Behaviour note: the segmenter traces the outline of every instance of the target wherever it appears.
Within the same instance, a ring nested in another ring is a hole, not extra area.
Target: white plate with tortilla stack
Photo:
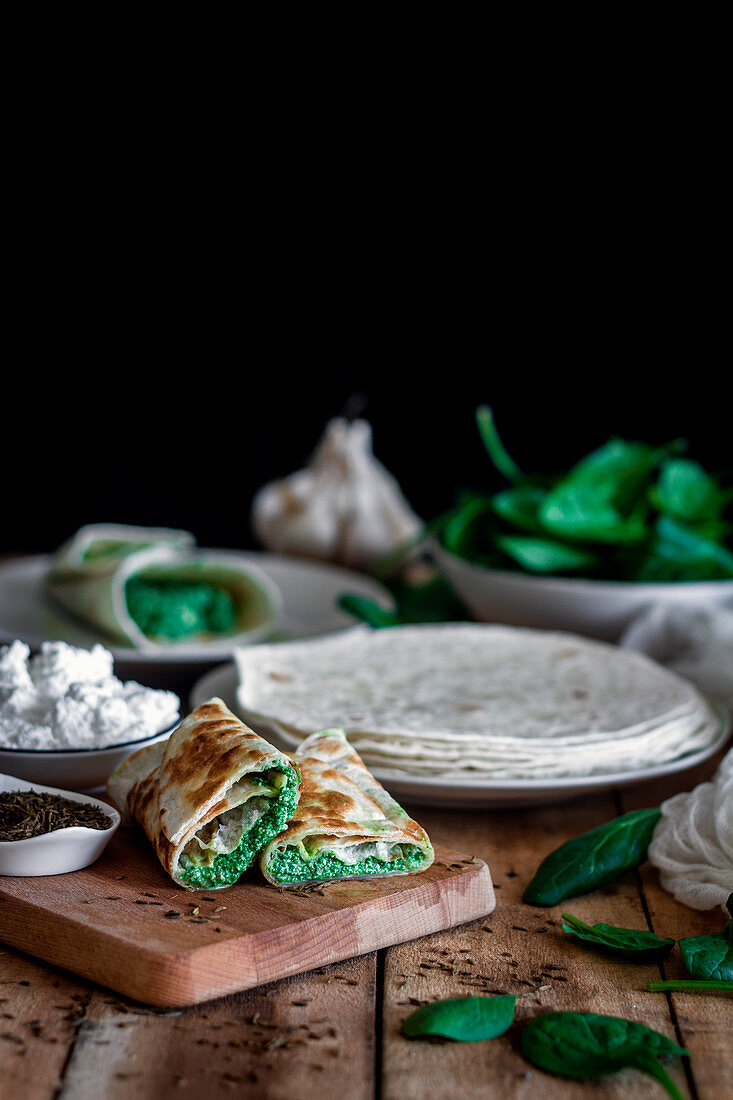
[[[246,647],[236,652],[236,661],[204,676],[193,690],[192,705],[217,694],[251,726],[284,749],[294,749],[307,734],[331,726],[341,727],[375,774],[394,793],[413,802],[469,808],[554,801],[688,770],[709,758],[726,743],[730,730],[729,717],[687,681],[638,653],[570,634],[482,624],[459,623],[395,627],[377,632],[361,626],[321,639]]]

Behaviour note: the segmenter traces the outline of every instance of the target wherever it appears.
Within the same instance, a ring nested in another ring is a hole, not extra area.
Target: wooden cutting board
[[[408,876],[327,884],[318,892],[290,892],[267,885],[254,874],[227,890],[193,893],[177,887],[161,868],[148,845],[135,830],[121,826],[97,864],[72,874],[35,878],[0,877],[0,938],[6,943],[143,1002],[161,1006],[190,1005],[449,928],[491,913],[496,903],[488,865],[475,858],[436,846],[436,862],[425,872]]]

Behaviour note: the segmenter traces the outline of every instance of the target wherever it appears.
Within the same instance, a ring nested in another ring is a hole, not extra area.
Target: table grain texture
[[[464,926],[184,1010],[150,1009],[0,945],[0,1095],[28,1100],[129,1100],[133,1098],[310,1097],[344,1100],[500,1097],[505,1098],[648,1098],[664,1096],[660,1084],[631,1069],[590,1083],[546,1076],[524,1060],[517,1045],[523,1023],[541,1011],[571,1009],[616,1014],[644,1022],[691,1050],[689,1065],[672,1059],[666,1066],[686,1096],[708,1100],[733,1097],[733,998],[703,994],[653,994],[644,990],[647,980],[684,975],[677,949],[661,965],[623,963],[592,952],[561,931],[560,908],[569,908],[583,919],[649,929],[677,938],[722,927],[723,912],[697,913],[677,903],[660,888],[656,872],[648,865],[599,891],[552,909],[527,906],[520,896],[542,857],[562,842],[627,810],[655,804],[680,787],[678,778],[535,809],[476,812],[413,810],[435,840],[486,859],[492,869],[498,906],[490,916]],[[401,1035],[401,1020],[419,1004],[442,997],[492,992],[518,993],[516,1022],[506,1035],[488,1042],[466,1044],[408,1040]],[[685,776],[685,789],[711,775],[717,760]]]

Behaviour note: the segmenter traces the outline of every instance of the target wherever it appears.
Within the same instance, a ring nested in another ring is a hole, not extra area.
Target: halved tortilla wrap
[[[327,880],[409,874],[425,870],[435,859],[429,837],[372,775],[339,729],[328,729],[308,737],[291,757],[303,776],[299,806],[284,832],[270,840],[260,855],[260,864],[266,879],[280,886],[292,886]]]
[[[168,739],[135,752],[114,771],[108,783],[108,793],[123,814],[143,827],[164,869],[184,888],[209,890],[232,885],[251,864],[261,848],[286,827],[296,808],[301,787],[298,769],[290,759],[243,724],[218,698],[212,698],[189,714]]]
[[[96,627],[118,643],[149,650],[161,644],[183,645],[222,638],[251,641],[270,630],[281,604],[279,591],[267,575],[235,553],[196,550],[188,544],[194,539],[185,532],[171,532],[167,542],[160,529],[128,528],[112,525],[94,525],[83,530],[57,553],[47,577],[48,596],[80,619]],[[144,542],[144,532],[157,531],[161,537]],[[139,532],[137,545],[131,535],[125,544],[124,532]]]

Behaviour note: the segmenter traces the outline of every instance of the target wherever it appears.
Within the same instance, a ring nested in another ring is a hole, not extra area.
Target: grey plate
[[[17,559],[0,564],[0,644],[19,639],[35,649],[45,640],[59,640],[87,648],[99,643],[112,652],[116,663],[131,665],[195,665],[221,661],[231,656],[233,644],[227,639],[185,645],[185,652],[175,645],[160,646],[152,650],[140,650],[110,642],[106,636],[59,610],[47,600],[44,584],[51,558],[48,554]],[[284,607],[273,628],[276,633],[295,639],[331,633],[354,625],[354,618],[339,609],[336,602],[343,593],[354,593],[374,599],[387,609],[393,608],[392,596],[382,585],[368,576],[340,567],[267,553],[241,552],[242,562],[257,565],[280,589]]]

